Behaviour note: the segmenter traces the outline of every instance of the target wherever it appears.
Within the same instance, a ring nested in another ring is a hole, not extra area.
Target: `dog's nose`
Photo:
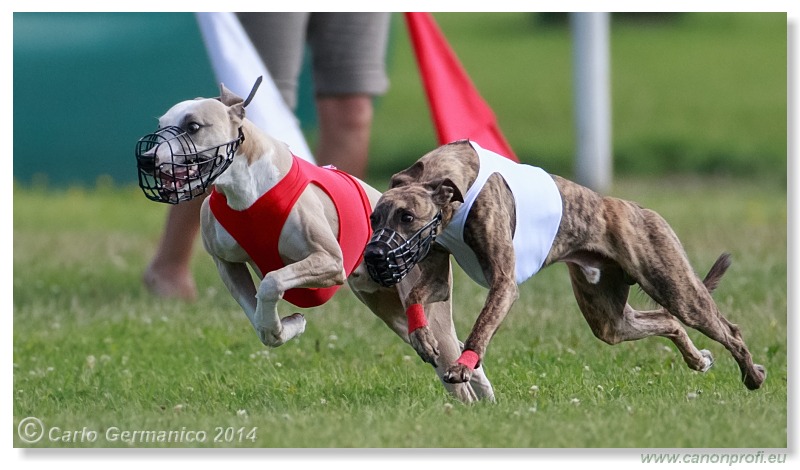
[[[375,244],[370,243],[366,246],[364,254],[364,258],[367,263],[380,261],[385,259],[387,255],[387,252],[384,244],[379,243]]]

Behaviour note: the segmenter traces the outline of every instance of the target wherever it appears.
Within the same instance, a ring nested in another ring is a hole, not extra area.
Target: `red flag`
[[[495,116],[488,104],[483,100],[453,51],[430,13],[422,12],[405,12],[405,18],[437,133],[439,145],[462,139],[473,140],[483,147],[505,156],[514,161],[519,161],[497,125]]]

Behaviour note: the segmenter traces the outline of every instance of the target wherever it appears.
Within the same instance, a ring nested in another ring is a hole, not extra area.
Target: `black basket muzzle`
[[[437,229],[441,222],[442,214],[438,213],[433,219],[406,240],[402,235],[390,228],[384,228],[374,232],[365,249],[364,260],[368,273],[373,280],[384,287],[390,287],[400,282],[416,264],[428,254],[431,244],[435,241]]]
[[[238,148],[245,138],[240,127],[238,138],[214,147],[198,150],[188,133],[176,126],[169,126],[144,136],[137,142],[136,151],[139,185],[148,199],[159,202],[174,204],[192,199],[203,194],[209,185],[229,167]]]

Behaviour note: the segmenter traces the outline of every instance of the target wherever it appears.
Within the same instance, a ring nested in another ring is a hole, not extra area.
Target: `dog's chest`
[[[212,235],[208,242],[209,248],[217,258],[230,262],[242,263],[250,261],[250,257],[234,238],[218,221],[214,220],[212,224]]]

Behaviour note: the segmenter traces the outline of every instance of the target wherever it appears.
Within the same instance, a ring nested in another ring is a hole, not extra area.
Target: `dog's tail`
[[[710,269],[703,282],[709,292],[712,293],[718,286],[722,277],[730,266],[731,264],[731,255],[728,253],[722,253]]]

